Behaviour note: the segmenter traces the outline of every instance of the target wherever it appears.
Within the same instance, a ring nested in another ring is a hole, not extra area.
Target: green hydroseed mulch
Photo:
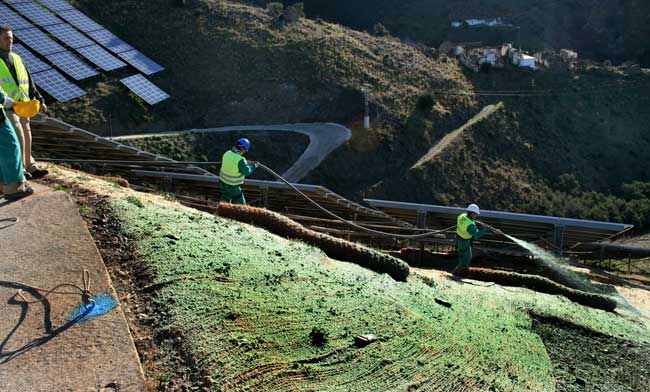
[[[408,283],[401,283],[354,265],[329,259],[320,250],[299,242],[290,241],[253,227],[226,220],[155,205],[148,201],[136,204],[132,200],[116,199],[111,202],[127,233],[135,239],[140,261],[148,265],[157,288],[155,299],[158,316],[157,328],[163,335],[180,336],[183,350],[191,357],[200,371],[216,381],[211,390],[302,391],[400,391],[433,390],[554,391],[555,387],[551,362],[540,337],[533,331],[531,313],[556,317],[608,334],[640,342],[650,342],[650,329],[646,322],[580,306],[563,298],[489,284],[467,284],[444,279],[425,279],[414,275]],[[375,334],[379,340],[363,348],[354,346],[355,335]],[[451,302],[451,309],[434,302],[436,298]]]

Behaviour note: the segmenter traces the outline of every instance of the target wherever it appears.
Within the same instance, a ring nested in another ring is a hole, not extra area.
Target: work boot
[[[5,199],[11,201],[15,201],[31,195],[34,193],[33,189],[30,187],[25,187],[24,191],[20,191],[15,193],[5,195]]]
[[[459,277],[461,278],[467,276],[469,270],[467,269],[469,268],[456,268],[452,273],[455,277]]]
[[[39,179],[44,177],[49,174],[49,171],[48,170],[37,167],[35,169],[31,170],[30,174],[33,179]]]

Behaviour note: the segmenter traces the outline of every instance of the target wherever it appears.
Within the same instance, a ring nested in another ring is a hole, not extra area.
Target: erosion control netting
[[[556,295],[562,295],[571,300],[580,304],[591,307],[608,311],[612,311],[617,307],[617,302],[611,298],[595,294],[584,292],[567,287],[540,276],[520,274],[511,272],[497,271],[487,269],[470,267],[462,276],[472,279],[493,282],[504,285],[511,286],[523,286],[539,292]]]
[[[131,237],[136,238],[140,261],[153,275],[154,282],[145,289],[154,297],[156,313],[152,319],[160,339],[176,341],[202,377],[212,377],[212,391],[379,391],[479,391],[488,390],[540,392],[553,390],[549,361],[539,339],[531,329],[527,311],[506,304],[505,299],[488,296],[472,287],[463,289],[463,296],[448,295],[414,277],[403,283],[353,264],[329,259],[318,249],[297,241],[289,241],[259,229],[228,220],[152,206],[129,198],[113,203]],[[379,339],[363,348],[355,345],[355,336],[373,334]],[[435,301],[439,298],[450,303],[450,308]]]
[[[290,219],[281,215],[265,209],[224,203],[220,203],[218,209],[218,215],[242,222],[255,224],[283,237],[298,239],[323,250],[329,257],[339,260],[351,262],[380,273],[386,273],[398,281],[406,281],[409,274],[408,264],[392,256],[378,252],[357,244],[310,230]]]

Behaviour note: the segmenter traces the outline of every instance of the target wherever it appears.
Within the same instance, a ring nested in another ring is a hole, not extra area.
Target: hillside
[[[630,222],[645,232],[650,226],[648,156],[648,72],[633,73],[585,61],[572,71],[547,70],[534,73],[510,68],[484,73],[466,73],[454,59],[422,51],[393,38],[380,38],[322,21],[303,19],[294,24],[280,24],[263,9],[231,2],[193,1],[181,6],[166,1],[138,2],[123,0],[113,3],[80,1],[82,9],[168,68],[152,79],[174,96],[170,100],[153,108],[140,105],[108,81],[92,89],[89,97],[64,105],[53,105],[55,113],[70,122],[106,135],[109,118],[115,133],[131,133],[136,131],[212,127],[220,125],[301,121],[337,121],[353,129],[352,141],[335,152],[302,182],[324,185],[358,201],[362,197],[388,198],[396,200],[460,205],[478,201],[483,207],[544,214]],[[426,164],[411,168],[452,131],[463,128],[463,134]],[[370,87],[372,130],[364,130],[360,125],[362,109],[361,89],[364,84]],[[504,105],[499,114],[477,124],[465,124],[483,108],[500,102]],[[147,144],[148,149],[163,154],[189,151],[184,140],[177,146]],[[475,90],[524,92],[513,96],[470,96],[461,94]],[[256,158],[276,167],[287,166],[286,160],[271,154],[256,154]],[[155,24],[137,23],[138,18],[156,20]],[[416,105],[424,97],[429,107]],[[276,139],[273,147],[287,148]]]
[[[409,40],[423,42],[437,48],[444,40],[461,41],[482,41],[487,44],[499,44],[503,42],[517,42],[517,31],[511,28],[467,28],[455,29],[450,26],[450,22],[471,19],[490,19],[502,17],[506,23],[521,27],[521,38],[523,47],[532,50],[548,48],[574,48],[584,57],[600,60],[611,60],[615,62],[634,61],[646,67],[650,67],[650,50],[646,44],[650,38],[650,5],[646,2],[631,0],[617,0],[613,1],[587,0],[546,1],[532,0],[517,1],[511,0],[455,0],[451,1],[433,0],[405,0],[398,5],[388,0],[360,1],[326,0],[300,0],[304,3],[307,16],[319,17],[357,29],[372,32],[375,23],[382,23],[393,35]],[[296,0],[284,0],[286,4],[296,3]]]
[[[409,115],[411,106],[417,94],[432,88],[450,88],[466,90],[470,87],[457,64],[427,56],[414,48],[395,40],[379,38],[331,24],[302,19],[298,23],[283,25],[262,9],[218,0],[193,1],[184,6],[168,0],[139,1],[118,0],[109,2],[76,1],[80,9],[164,66],[166,70],[151,77],[152,81],[171,94],[172,98],[152,108],[137,104],[116,84],[117,74],[97,85],[90,85],[89,96],[65,105],[52,105],[53,113],[64,120],[102,134],[108,134],[109,117],[115,134],[129,133],[135,130],[151,130],[204,128],[225,125],[323,121],[346,122],[364,112],[361,89],[364,84],[372,86],[372,111],[391,122]],[[469,103],[468,99],[447,98],[444,103],[462,118]]]
[[[380,159],[367,155],[376,169],[363,179],[365,187],[354,188],[354,180],[338,183],[333,175],[342,168],[340,162],[361,160],[364,153],[355,150],[353,145],[335,152],[306,182],[335,182],[334,188],[340,187],[366,197],[406,201],[460,205],[475,201],[485,208],[633,223],[642,231],[650,229],[650,211],[648,207],[650,173],[647,169],[650,161],[648,131],[650,116],[647,110],[650,75],[646,72],[639,75],[625,76],[616,71],[598,67],[588,67],[569,74],[550,72],[531,73],[504,70],[478,74],[471,79],[477,90],[496,89],[514,91],[540,91],[540,95],[480,97],[479,103],[487,105],[502,102],[502,109],[485,120],[468,126],[461,136],[425,164],[412,168],[435,145],[453,130],[438,129],[438,119],[443,115],[435,107],[415,113],[407,122],[401,144],[408,138],[418,147],[402,150],[392,166],[381,170]],[[374,151],[389,156],[391,145],[381,145]]]
[[[520,288],[448,279],[443,273],[420,271],[430,277],[414,274],[405,282],[397,282],[385,275],[327,257],[320,249],[244,224],[185,208],[168,197],[139,193],[79,173],[50,165],[52,185],[75,198],[108,267],[130,323],[151,389],[171,391],[193,390],[320,391],[481,391],[490,390],[508,392],[572,391],[581,386],[611,391],[643,390],[649,383],[644,370],[648,365],[650,332],[647,320],[635,314],[606,312],[581,306],[565,299]],[[355,335],[374,334],[377,340],[367,345],[355,343]],[[620,288],[621,292],[633,295],[632,288]]]

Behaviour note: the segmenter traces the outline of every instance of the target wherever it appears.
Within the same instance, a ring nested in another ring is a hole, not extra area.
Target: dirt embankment
[[[614,337],[608,336],[556,319],[537,316],[533,318],[535,331],[539,334],[553,363],[558,392],[580,392],[584,391],[595,392],[637,392],[650,390],[650,345],[634,343]]]

